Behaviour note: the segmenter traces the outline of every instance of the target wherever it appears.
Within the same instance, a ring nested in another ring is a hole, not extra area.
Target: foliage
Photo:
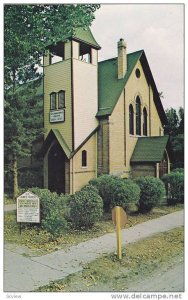
[[[19,5],[11,4],[4,5],[4,53],[5,107],[5,157],[8,158],[6,162],[7,170],[10,169],[13,173],[13,184],[14,196],[15,198],[18,190],[18,177],[17,162],[19,157],[30,155],[31,151],[31,144],[38,134],[38,129],[43,127],[43,121],[41,117],[42,101],[39,101],[35,96],[37,85],[40,84],[41,75],[37,69],[41,64],[41,58],[45,50],[49,45],[57,43],[62,37],[74,32],[76,27],[85,27],[90,26],[94,18],[94,13],[100,5],[90,4],[83,5],[79,4],[66,5],[60,4],[49,5],[45,4],[29,5],[23,4]],[[20,88],[26,82],[27,86]]]
[[[184,135],[182,134],[178,134],[178,135],[171,137],[171,144],[173,153],[172,168],[172,169],[177,168],[183,168],[184,166]]]
[[[137,204],[139,200],[140,194],[140,189],[138,185],[131,180],[124,179],[118,178],[115,183],[114,186],[115,190],[114,191],[114,196],[112,200],[111,201],[111,205],[110,203],[111,208],[118,205],[119,206],[123,207],[125,210],[129,210],[129,205],[132,204]]]
[[[120,178],[116,176],[110,175],[103,175],[95,179],[91,180],[89,183],[97,188],[98,191],[100,196],[102,197],[104,205],[104,209],[105,211],[109,211],[109,209],[117,205],[121,206],[125,209],[128,209],[129,204],[132,203],[137,204],[138,200],[139,200],[140,190],[138,186],[133,181]]]
[[[112,175],[103,175],[95,179],[93,179],[89,181],[89,184],[93,186],[97,189],[99,194],[103,200],[104,209],[107,213],[109,211],[110,207],[111,201],[113,201],[114,195],[116,191],[115,187],[117,179],[118,178]]]
[[[42,167],[36,169],[32,168],[25,168],[21,170],[19,170],[18,177],[19,187],[22,188],[38,187],[41,188],[43,187],[43,172]]]
[[[92,227],[95,223],[97,221],[102,217],[103,211],[103,203],[101,198],[98,194],[96,189],[90,185],[86,186],[82,189],[74,194],[75,195],[70,196],[70,215],[72,223],[75,228],[83,228],[88,229]]]
[[[35,81],[27,85],[27,89],[21,89],[16,93],[5,94],[5,109],[4,126],[5,140],[4,138],[5,145],[4,149],[5,153],[5,170],[9,179],[12,175],[14,181],[17,180],[18,171],[17,162],[18,157],[29,157],[31,154],[32,144],[36,137],[42,133],[43,121],[41,117],[43,108],[42,102],[39,98],[35,96],[40,81]],[[16,182],[15,191],[15,195],[18,188]]]
[[[168,204],[171,205],[178,203],[183,203],[184,199],[184,174],[181,170],[183,169],[177,169],[175,170],[169,174],[165,174],[162,179],[164,181],[167,191],[168,199]]]
[[[172,169],[179,167],[183,167],[184,165],[184,110],[181,106],[178,111],[178,113],[175,109],[171,108],[166,110],[166,114],[168,122],[168,123],[165,127],[165,134],[169,135],[170,136],[170,140],[172,152],[172,157],[171,161],[172,165]]]
[[[174,172],[184,173],[184,168],[177,168],[172,171]]]
[[[84,28],[90,26],[94,18],[94,12],[101,6],[93,4],[84,4],[86,5],[76,4],[69,5],[63,4],[56,5],[50,4],[45,4],[17,5],[7,4],[4,8],[4,32],[5,44],[4,42],[5,50],[5,82],[8,87],[12,85],[12,81],[15,75],[17,83],[30,80],[39,75],[37,72],[36,64],[40,64],[40,61],[46,47],[59,41],[64,37],[70,34],[74,33],[75,28],[80,27]]]
[[[32,188],[31,191],[39,196],[40,200],[41,212],[41,225],[43,229],[49,232],[56,237],[60,235],[62,232],[68,228],[68,225],[64,215],[63,205],[66,200],[66,197],[62,195],[60,196],[56,193],[55,192],[51,193],[50,191],[46,189]]]
[[[151,209],[159,204],[161,200],[165,193],[165,189],[164,184],[160,179],[150,176],[146,176],[144,177],[138,177],[140,178],[136,179],[136,182],[139,186],[141,191],[140,198],[138,205],[140,211],[142,212],[146,212],[151,211]]]
[[[178,132],[178,130],[179,120],[178,115],[175,109],[173,108],[171,108],[166,110],[166,115],[168,122],[168,123],[165,127],[165,134],[167,134],[171,136],[175,136]]]

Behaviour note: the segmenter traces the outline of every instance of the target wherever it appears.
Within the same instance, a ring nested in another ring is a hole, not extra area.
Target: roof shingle
[[[159,162],[162,160],[164,153],[166,147],[169,139],[169,136],[155,136],[153,137],[139,137],[136,144],[133,154],[131,158],[131,163],[144,162]]]

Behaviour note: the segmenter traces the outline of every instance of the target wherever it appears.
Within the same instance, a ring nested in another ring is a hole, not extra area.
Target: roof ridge
[[[108,61],[115,60],[119,57],[116,56],[116,57],[111,58],[100,61],[99,63],[102,63]],[[132,52],[128,53],[127,56],[138,53],[140,52],[140,53],[145,51],[142,49],[140,50],[139,50]]]

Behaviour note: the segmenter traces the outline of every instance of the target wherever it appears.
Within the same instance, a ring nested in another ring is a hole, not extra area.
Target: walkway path
[[[4,212],[12,211],[16,210],[16,204],[8,204],[4,205]]]
[[[20,251],[13,250],[9,247],[5,245],[4,266],[4,292],[13,292],[32,291],[40,286],[47,284],[51,281],[55,280],[62,279],[68,275],[82,270],[83,266],[103,254],[116,251],[116,240],[115,233],[110,233],[105,235],[79,244],[75,246],[70,247],[68,251],[61,250],[38,257],[25,257],[19,253]],[[128,244],[161,232],[164,232],[183,225],[184,223],[184,214],[182,210],[174,213],[170,214],[142,223],[130,228],[122,230],[122,243],[124,246]]]

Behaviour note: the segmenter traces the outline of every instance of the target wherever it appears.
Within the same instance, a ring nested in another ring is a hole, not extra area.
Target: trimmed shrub
[[[87,185],[82,189],[74,194],[70,196],[70,216],[72,223],[72,224],[75,228],[82,229],[82,228],[87,229],[91,228],[95,223],[97,221],[102,217],[103,213],[103,203],[102,199],[98,194],[96,189],[92,186]]]
[[[128,209],[129,204],[133,203],[137,204],[139,200],[140,192],[138,185],[131,180],[123,179],[116,176],[110,175],[102,175],[102,176],[90,181],[89,184],[90,184],[97,188],[99,194],[103,200],[104,206],[104,210],[107,212],[113,207],[117,205],[121,206],[125,209]]]
[[[183,203],[184,201],[184,174],[183,172],[179,172],[179,169],[178,171],[174,171],[169,174],[165,174],[162,179],[165,184],[167,192],[167,201],[169,205],[173,205],[177,203]]]
[[[41,227],[45,230],[49,232],[56,237],[60,235],[62,232],[68,228],[68,224],[66,219],[65,218],[64,207],[64,202],[66,202],[66,196],[61,195],[61,196],[54,192],[53,193],[46,189],[33,188],[29,190],[36,194],[40,198],[41,220]]]
[[[112,208],[117,205],[122,207],[126,210],[128,211],[129,209],[129,205],[132,204],[136,204],[137,206],[140,196],[140,189],[138,185],[131,180],[118,178],[115,183],[114,194],[114,196],[111,201],[110,206]]]
[[[184,173],[184,168],[177,168],[171,171],[173,172],[177,173],[175,172]],[[168,175],[168,174],[167,173],[167,175]]]
[[[110,205],[112,200],[113,202],[115,191],[116,193],[116,183],[118,178],[116,176],[110,175],[103,175],[95,179],[91,180],[90,179],[89,184],[93,186],[97,189],[99,194],[103,200],[103,203],[104,211],[108,212],[110,209]]]
[[[139,185],[141,193],[140,194],[140,199],[138,205],[139,211],[144,212],[148,212],[152,210],[152,208],[158,205],[162,199],[162,198],[165,194],[165,188],[164,184],[160,179],[150,176],[144,176],[146,177],[141,177],[135,180],[138,185]]]

